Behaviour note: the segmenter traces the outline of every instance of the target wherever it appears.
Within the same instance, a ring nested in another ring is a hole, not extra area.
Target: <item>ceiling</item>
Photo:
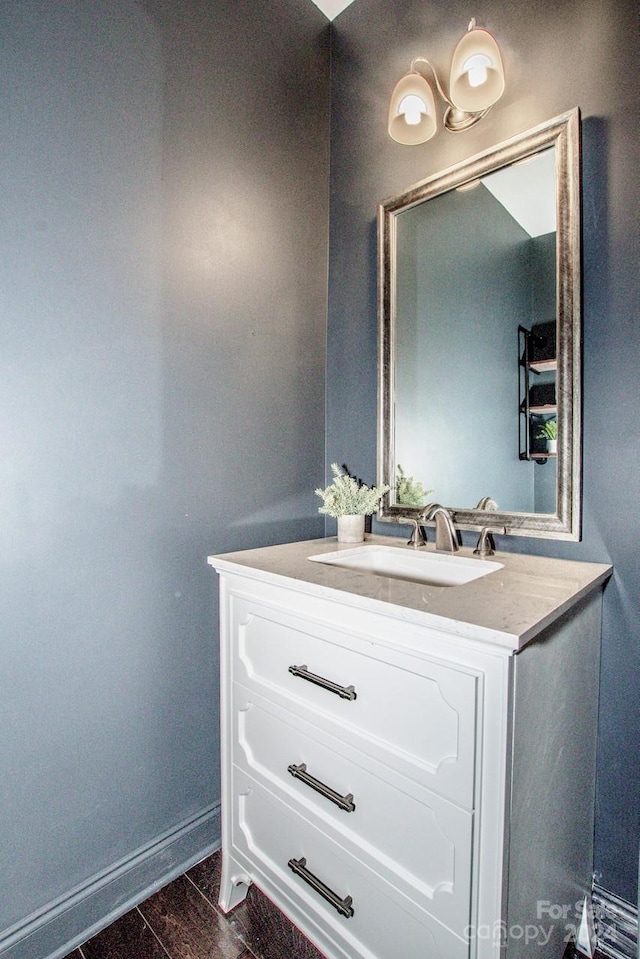
[[[551,233],[556,231],[556,158],[555,151],[552,147],[525,160],[505,167],[481,179],[485,186],[527,233],[532,238]]]
[[[326,15],[329,20],[332,20],[354,1],[352,0],[313,0],[316,6]]]

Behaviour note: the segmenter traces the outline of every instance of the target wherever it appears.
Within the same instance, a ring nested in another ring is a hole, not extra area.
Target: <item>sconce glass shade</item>
[[[397,142],[406,145],[416,145],[425,142],[435,136],[437,125],[433,92],[425,77],[413,72],[406,75],[396,84],[390,102],[388,128],[389,135]]]
[[[500,99],[505,88],[504,71],[501,55],[495,38],[486,30],[473,27],[461,39],[454,53],[451,66],[449,93],[450,100],[460,110],[472,113],[476,113],[487,109]]]

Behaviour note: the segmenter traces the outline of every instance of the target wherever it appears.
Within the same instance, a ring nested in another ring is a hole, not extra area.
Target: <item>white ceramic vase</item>
[[[337,517],[338,537],[338,542],[345,543],[358,543],[364,540],[365,515],[355,514],[353,515],[345,515]]]
[[[546,447],[548,454],[557,454],[557,440],[547,439]]]

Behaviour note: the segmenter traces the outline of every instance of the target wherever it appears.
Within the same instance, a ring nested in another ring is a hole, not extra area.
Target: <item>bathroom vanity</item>
[[[330,959],[487,959],[491,957],[560,959],[576,905],[590,890],[592,870],[593,807],[602,589],[611,571],[610,566],[500,553],[485,574],[456,585],[434,585],[428,569],[450,565],[456,582],[479,562],[468,549],[441,559],[431,547],[413,552],[398,538],[370,536],[361,547],[341,547],[331,538],[209,557],[220,575],[223,862],[220,903],[227,912],[243,899],[254,881]],[[384,547],[385,572],[375,572],[372,547]],[[420,555],[426,559],[424,576],[416,564]]]

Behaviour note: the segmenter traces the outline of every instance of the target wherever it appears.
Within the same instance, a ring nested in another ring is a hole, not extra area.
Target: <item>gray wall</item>
[[[206,565],[207,553],[322,534],[313,490],[323,478],[329,131],[328,23],[312,3],[298,0],[147,0],[15,0],[0,7],[0,425],[0,877],[0,954],[41,958],[166,875],[203,854],[218,840],[219,778],[214,574]],[[103,898],[81,911],[96,890]]]
[[[334,22],[332,60],[332,182],[328,362],[327,462],[346,462],[354,473],[371,482],[376,474],[376,203],[421,179],[577,105],[583,114],[584,318],[584,524],[581,544],[501,539],[500,547],[585,560],[613,562],[616,572],[605,594],[597,795],[596,864],[603,885],[621,897],[635,902],[637,878],[640,712],[639,562],[640,520],[638,498],[640,411],[637,394],[640,324],[638,316],[638,128],[639,70],[636,0],[578,0],[574,2],[482,0],[471,8],[460,0],[357,0]],[[464,134],[441,133],[422,147],[401,147],[388,137],[386,129],[389,95],[415,56],[429,56],[446,83],[451,54],[472,15],[498,36],[505,60],[508,91],[484,121]]]

